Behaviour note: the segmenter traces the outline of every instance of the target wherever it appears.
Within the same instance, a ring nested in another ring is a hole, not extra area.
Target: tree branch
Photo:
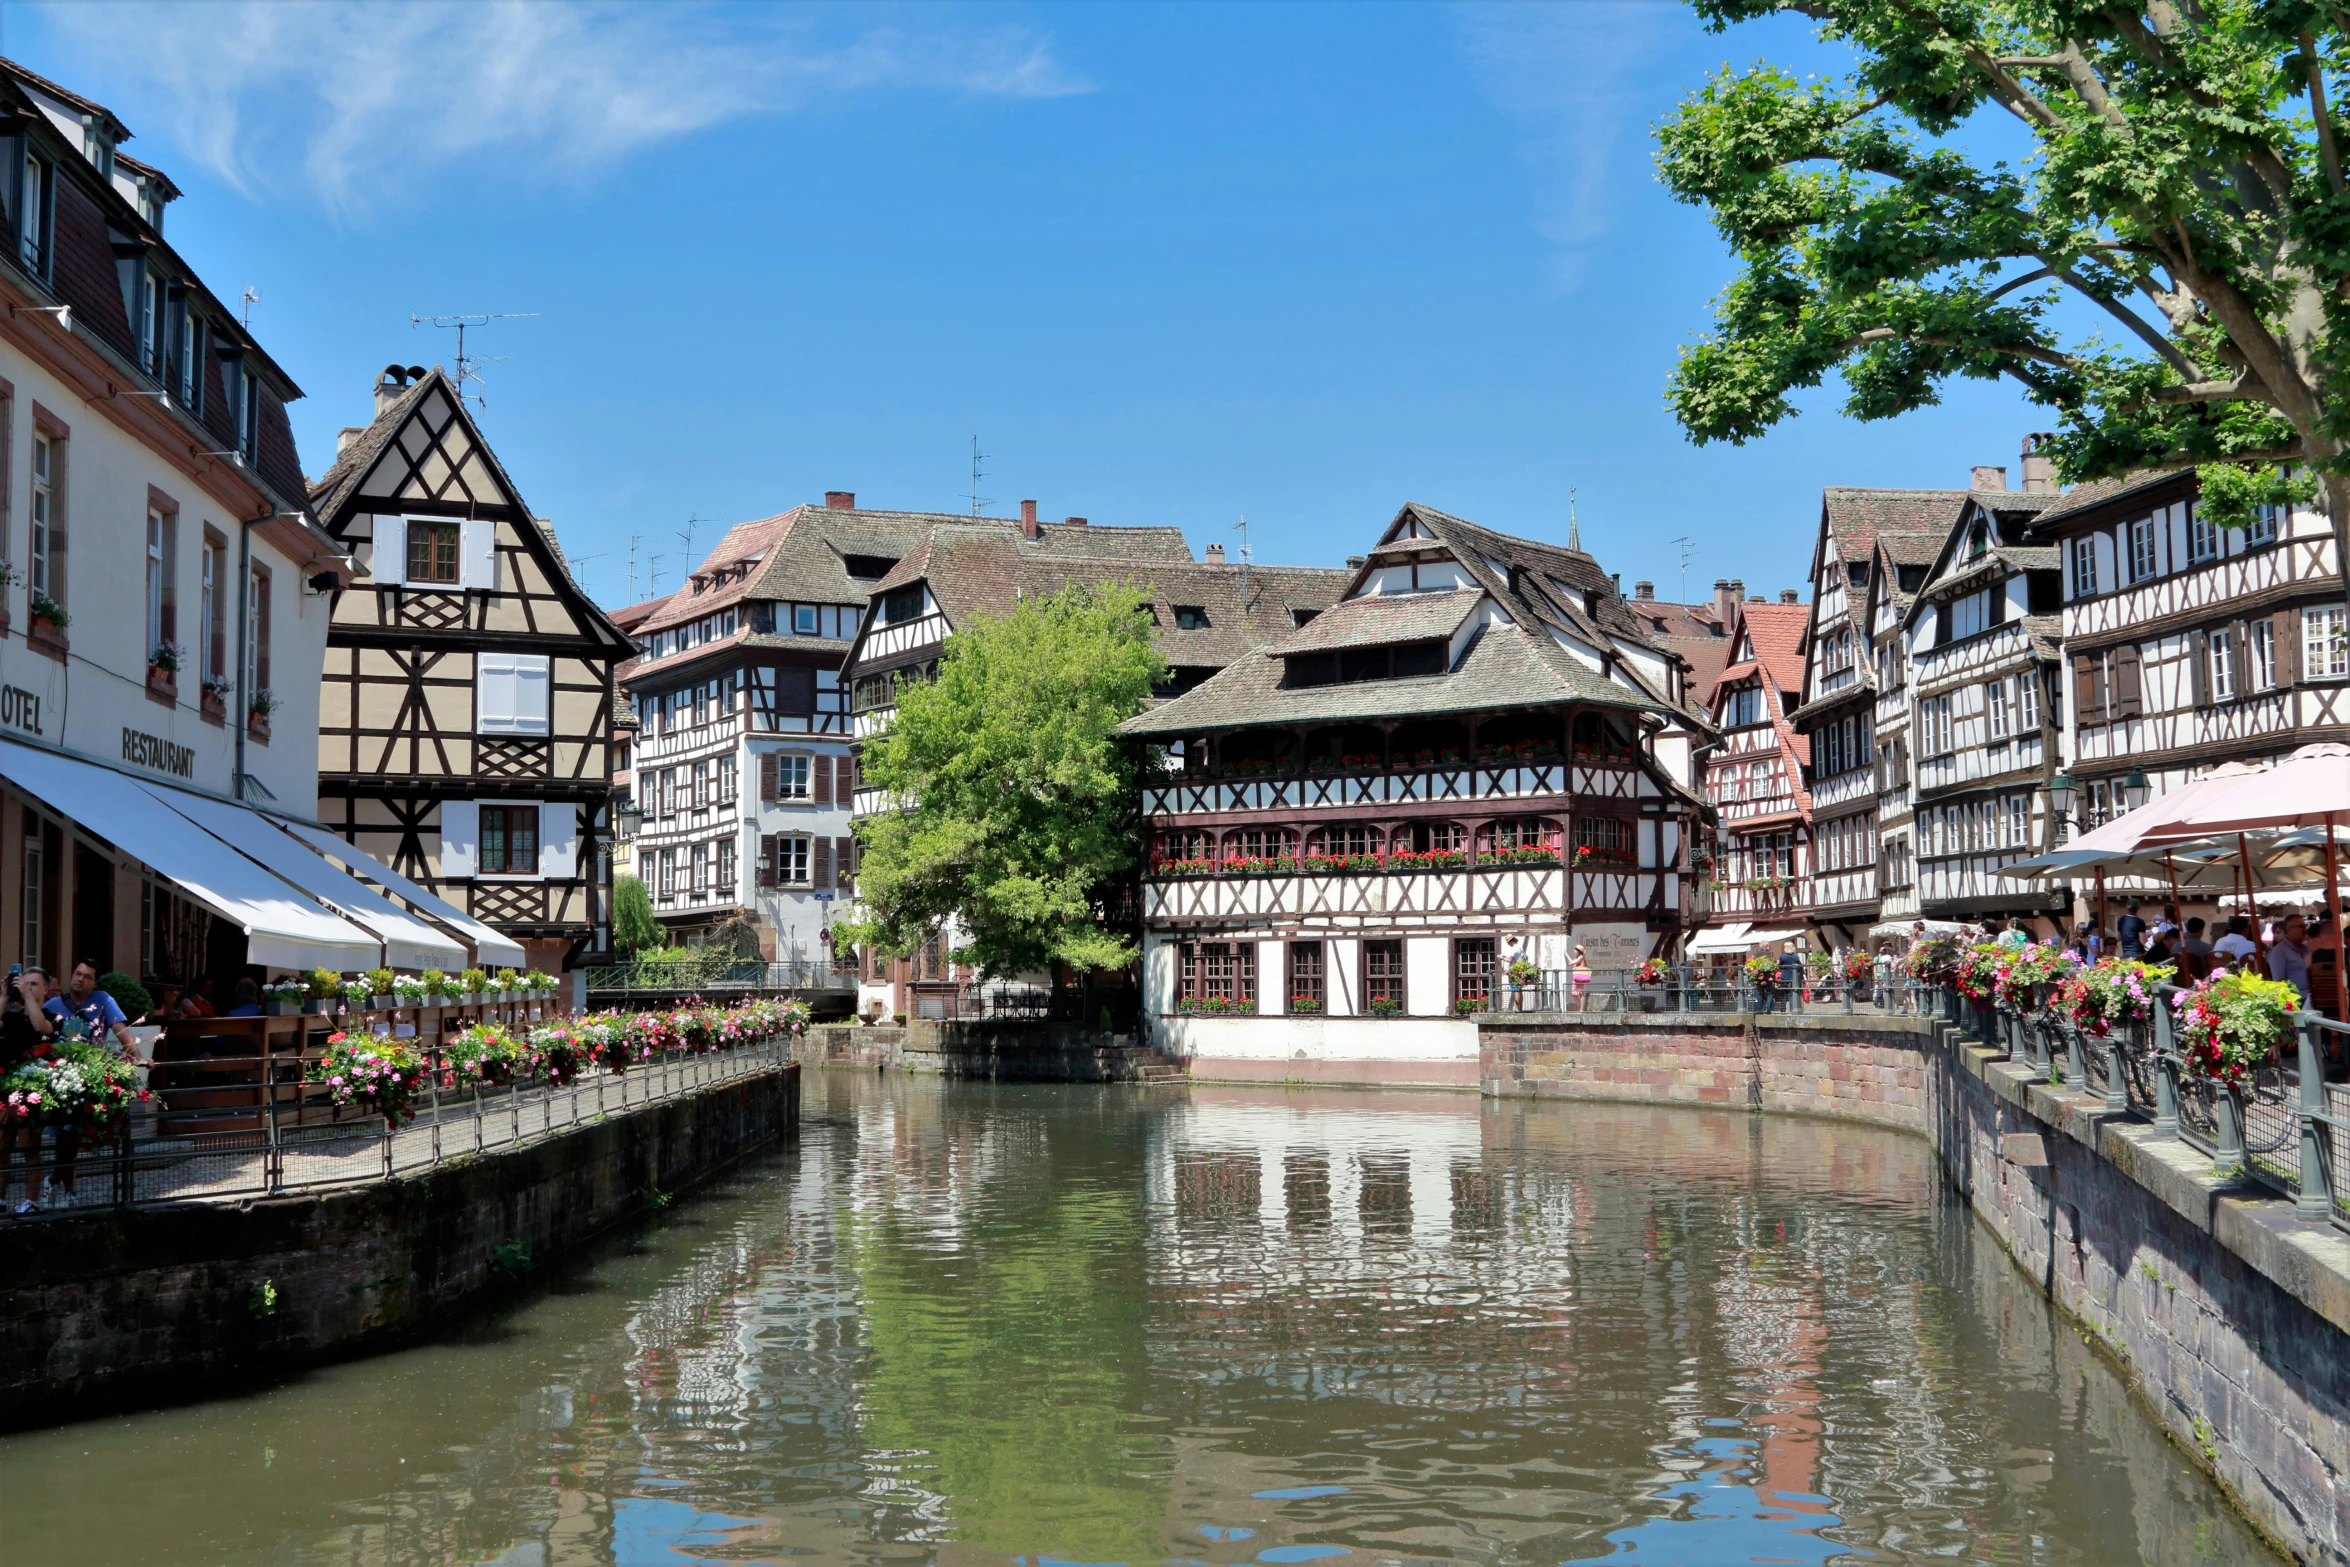
[[[1907,333],[1891,326],[1866,329],[1845,341],[1840,353],[1881,342],[1897,341],[1942,347],[1965,353],[2011,356],[2061,369],[2086,373],[2091,367],[2075,357],[2033,345],[1998,345],[1971,343],[1938,335]]]
[[[2001,285],[1984,296],[1985,303],[2002,297],[2015,290],[2040,279],[2062,275],[2057,267],[2050,265],[2020,276]]]
[[[2148,401],[2157,404],[2178,404],[2235,401],[2268,401],[2268,394],[2257,378],[2247,372],[2232,381],[2201,381],[2155,389]]]
[[[2153,327],[2115,300],[2094,291],[2072,270],[2051,264],[2049,270],[2102,308],[2128,328],[2182,375],[2191,380],[2201,373],[2185,353]]]
[[[2324,86],[2321,58],[2312,31],[2304,27],[2299,36],[2307,73],[2307,89],[2316,127],[2321,158],[2330,186],[2337,197],[2345,193],[2345,181],[2332,120],[2328,109]]]

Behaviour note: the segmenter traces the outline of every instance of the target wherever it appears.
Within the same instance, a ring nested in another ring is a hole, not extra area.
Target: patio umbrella
[[[2267,766],[2228,762],[2202,777],[2119,816],[2070,841],[2059,853],[2079,852],[2104,853],[2135,849],[2149,841],[2158,829],[2165,829],[2213,801],[2239,784],[2265,771]],[[2173,840],[2215,836],[2209,830],[2174,835]]]
[[[2325,907],[2334,911],[2337,885],[2336,818],[2350,814],[2350,747],[2331,742],[2303,746],[2276,765],[2235,781],[2229,788],[2197,800],[2190,810],[2176,814],[2147,835],[2150,842],[2175,836],[2195,837],[2286,828],[2323,827]]]

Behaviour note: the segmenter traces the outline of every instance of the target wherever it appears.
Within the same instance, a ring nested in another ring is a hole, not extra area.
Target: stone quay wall
[[[1140,1080],[1142,1067],[1165,1059],[1127,1034],[1108,1035],[1076,1024],[1033,1020],[912,1020],[900,1026],[814,1025],[795,1044],[795,1059],[804,1064],[1014,1082],[1123,1082]]]
[[[2087,1339],[2116,1360],[2160,1422],[2271,1539],[2299,1562],[2350,1564],[2350,1235],[2245,1182],[2213,1176],[2211,1158],[2088,1096],[2048,1085],[1937,1021],[1886,1016],[1636,1014],[1624,1017],[1500,1017],[1482,1028],[1481,1070],[1487,1095],[1672,1102],[1842,1117],[1907,1130],[1931,1141],[1953,1186]]]
[[[800,1068],[791,1065],[582,1125],[511,1149],[466,1156],[390,1181],[244,1203],[132,1208],[0,1226],[0,1427],[57,1422],[117,1408],[158,1403],[407,1342],[609,1228],[649,1211],[745,1155],[794,1133],[798,1119]]]

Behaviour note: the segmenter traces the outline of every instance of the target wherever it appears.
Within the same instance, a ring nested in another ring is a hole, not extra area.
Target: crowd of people
[[[127,1060],[139,1059],[128,1020],[114,996],[98,988],[99,969],[87,958],[75,964],[62,987],[39,966],[13,967],[7,977],[5,1003],[0,1005],[0,1080],[23,1063],[66,1039],[83,1039],[110,1048]],[[41,1117],[34,1111],[16,1109],[0,1098],[0,1212],[31,1214],[48,1202],[73,1198],[81,1137],[72,1127],[59,1128],[44,1172]],[[24,1196],[13,1204],[9,1201],[21,1154]]]

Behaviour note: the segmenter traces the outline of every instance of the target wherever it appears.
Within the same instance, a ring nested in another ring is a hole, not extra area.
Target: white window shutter
[[[440,871],[443,877],[470,877],[476,874],[479,812],[476,802],[443,800],[440,807],[441,821]]]
[[[405,583],[407,524],[405,517],[377,515],[374,519],[374,536],[372,566],[373,579],[377,584],[396,585]]]
[[[550,732],[551,686],[551,661],[549,655],[516,655],[510,659],[511,675],[513,733],[543,736]]]
[[[575,802],[559,801],[542,804],[540,808],[540,874],[546,878],[568,879],[575,876],[578,856],[578,808]]]
[[[461,566],[461,587],[494,592],[498,587],[495,549],[496,525],[493,521],[468,519],[460,523]]]
[[[519,733],[517,723],[517,660],[513,655],[486,653],[476,654],[476,732],[486,734]]]

